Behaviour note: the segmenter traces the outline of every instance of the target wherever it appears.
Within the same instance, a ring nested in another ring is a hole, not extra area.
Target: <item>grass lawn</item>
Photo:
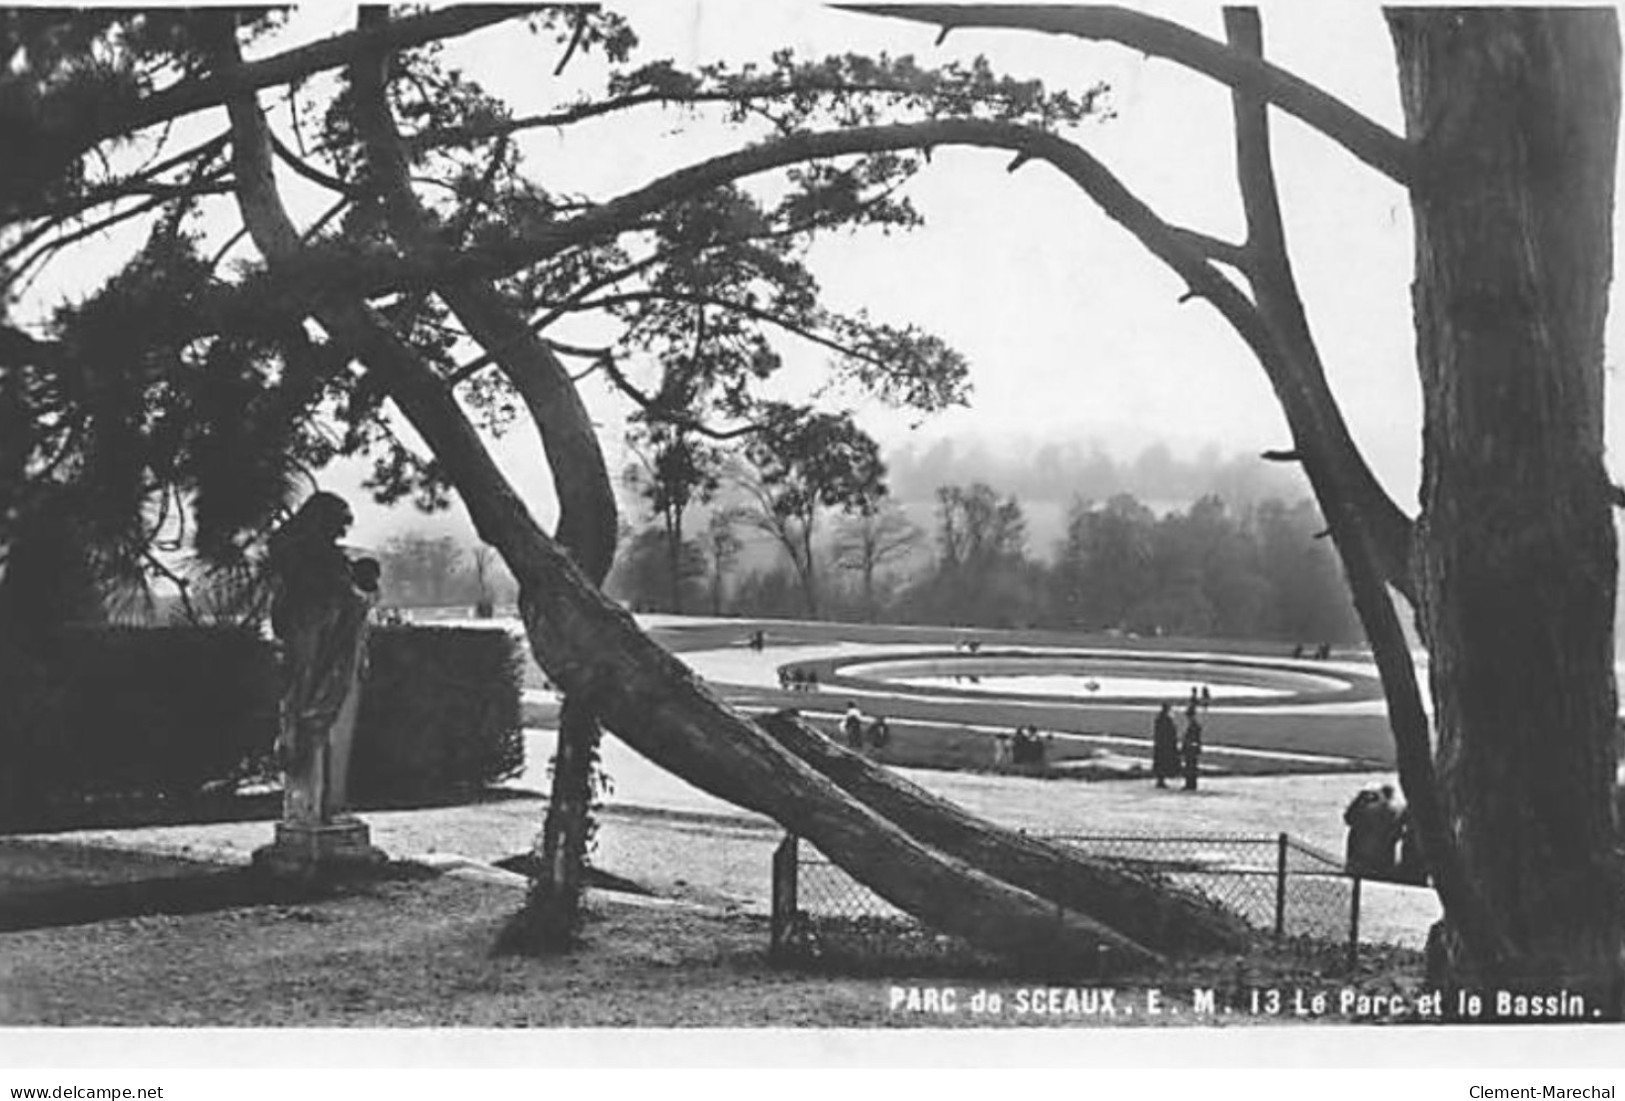
[[[73,887],[102,887],[157,879],[195,875],[205,867],[199,862],[152,854],[7,839],[0,841],[0,900],[9,901],[28,896],[37,896]]]

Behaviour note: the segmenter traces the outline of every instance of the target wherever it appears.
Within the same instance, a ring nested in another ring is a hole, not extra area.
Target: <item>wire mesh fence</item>
[[[1361,880],[1348,874],[1339,858],[1291,836],[1087,834],[1044,837],[1048,841],[1125,870],[1155,877],[1169,886],[1200,897],[1232,913],[1294,952],[1341,960],[1352,968],[1358,951]],[[1009,963],[952,935],[934,930],[884,900],[811,847],[788,835],[774,855],[772,945],[775,957],[787,963],[876,971],[905,965],[915,970],[999,971]]]
[[[1200,894],[1244,918],[1250,925],[1283,938],[1336,941],[1351,935],[1351,918],[1355,880],[1346,875],[1341,860],[1285,833],[1272,836],[1206,835],[1151,836],[1102,834],[1057,836],[1049,839],[1089,856],[1140,871],[1159,874],[1177,886]]]

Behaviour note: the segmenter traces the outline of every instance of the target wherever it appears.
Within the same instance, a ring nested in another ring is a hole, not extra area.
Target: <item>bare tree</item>
[[[785,405],[771,409],[760,430],[749,439],[743,463],[735,464],[734,484],[748,495],[750,505],[742,514],[748,522],[770,536],[783,548],[800,582],[807,616],[817,619],[821,612],[816,540],[819,520],[826,510],[861,511],[884,495],[884,469],[877,444],[846,414],[813,413]]]
[[[476,588],[476,614],[486,618],[494,612],[495,594],[491,582],[491,577],[495,554],[489,547],[482,544],[476,544],[471,550],[470,559],[475,578]]]
[[[714,511],[708,518],[702,544],[708,563],[712,615],[722,615],[727,578],[737,564],[743,545],[736,529],[745,518],[738,509],[725,508]]]
[[[889,564],[906,559],[920,544],[922,533],[895,501],[885,499],[862,508],[856,513],[841,520],[836,529],[833,563],[837,568],[859,574],[866,617],[872,621],[878,612],[875,588],[876,576]]]

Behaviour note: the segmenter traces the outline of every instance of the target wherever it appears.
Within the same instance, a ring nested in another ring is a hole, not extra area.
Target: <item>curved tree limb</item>
[[[1310,429],[1316,436],[1310,444],[1299,438],[1296,450],[1317,492],[1334,490],[1364,529],[1377,555],[1378,573],[1414,603],[1416,591],[1411,568],[1413,524],[1378,482],[1351,435],[1330,387],[1298,292],[1286,246],[1271,152],[1267,105],[1255,94],[1239,90],[1232,92],[1236,129],[1238,177],[1247,228],[1244,270],[1260,310],[1285,351],[1294,378],[1293,407],[1286,410],[1295,434]],[[1253,57],[1261,52],[1263,42],[1256,9],[1227,8],[1224,17],[1234,48]]]
[[[425,256],[357,255],[339,248],[313,251],[277,288],[302,309],[334,293],[358,294],[369,298],[400,290],[429,288],[442,279],[470,276],[503,277],[543,262],[573,247],[621,233],[648,215],[693,194],[768,171],[811,160],[917,148],[960,145],[1025,153],[1029,158],[1053,160],[1053,150],[1078,147],[1046,131],[1026,125],[989,120],[953,119],[852,128],[776,138],[682,168],[566,219],[515,228],[511,239],[459,250],[442,247]],[[264,287],[252,296],[259,309],[264,309]]]
[[[319,186],[348,198],[354,198],[358,193],[358,189],[353,185],[314,166],[290,148],[272,133],[270,139],[274,153],[296,173]]]
[[[1154,57],[1172,61],[1237,90],[1256,96],[1292,115],[1350,151],[1356,157],[1402,185],[1409,186],[1414,169],[1411,144],[1328,93],[1289,72],[1170,21],[1130,9],[1100,5],[1009,5],[865,4],[837,4],[845,10],[936,24],[948,29],[971,27],[1027,29],[1118,43]]]
[[[829,83],[821,87],[787,83],[710,90],[682,91],[674,89],[630,92],[601,99],[578,102],[553,111],[514,118],[493,118],[452,126],[430,128],[405,138],[408,148],[415,151],[445,147],[542,128],[561,127],[647,106],[726,104],[745,105],[806,95],[810,92],[838,92],[844,95],[926,95],[921,89],[900,80],[871,82],[857,81]],[[990,95],[980,103],[998,99]]]
[[[473,339],[494,356],[500,370],[520,394],[538,432],[561,509],[555,537],[596,587],[602,585],[614,560],[618,519],[613,487],[588,410],[559,358],[528,326],[516,307],[487,280],[467,278],[442,282],[435,288]],[[589,697],[567,692],[562,705],[542,852],[548,873],[534,892],[528,919],[540,948],[555,947],[574,941],[584,864],[589,844],[593,773],[601,732]],[[386,95],[389,51],[366,51],[351,68],[355,121],[392,235],[412,253],[435,244],[439,230],[412,192],[407,155]],[[361,24],[388,19],[384,8],[362,8]],[[569,58],[586,26],[583,17],[577,21]],[[500,161],[500,149],[485,174],[488,186]],[[463,233],[455,230],[448,239],[460,242]]]
[[[633,383],[619,367],[612,355],[605,354],[599,358],[597,365],[611,381],[617,390],[644,410],[652,413],[658,411],[660,421],[677,426],[716,441],[725,441],[742,438],[762,431],[762,425],[748,424],[730,429],[713,428],[694,418],[675,411],[661,408],[661,403]]]
[[[471,337],[490,354],[525,402],[540,435],[561,507],[557,537],[597,585],[602,583],[612,563],[617,533],[617,513],[612,483],[589,414],[564,365],[497,290],[486,281],[473,277],[441,280],[435,286]],[[367,49],[350,71],[356,95],[355,122],[367,152],[372,184],[382,195],[385,215],[394,236],[409,254],[440,251],[438,229],[413,194],[404,146],[387,102],[384,72],[388,52]],[[363,19],[383,17],[382,9],[364,10]]]
[[[1298,292],[1286,245],[1272,158],[1267,104],[1258,95],[1238,89],[1232,92],[1239,183],[1247,226],[1247,272],[1260,312],[1283,349],[1283,367],[1294,379],[1299,416],[1288,409],[1297,457],[1309,477],[1338,550],[1384,686],[1402,788],[1418,825],[1440,897],[1450,913],[1476,914],[1483,908],[1465,904],[1472,891],[1443,814],[1434,774],[1428,718],[1407,642],[1384,583],[1391,583],[1415,604],[1417,593],[1410,565],[1413,525],[1381,489],[1352,440],[1330,388]],[[1223,16],[1231,47],[1252,57],[1262,54],[1262,33],[1257,9],[1227,8]],[[1463,931],[1480,939],[1496,935],[1476,928]]]

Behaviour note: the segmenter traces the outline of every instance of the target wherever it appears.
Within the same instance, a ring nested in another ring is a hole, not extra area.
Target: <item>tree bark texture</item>
[[[1416,555],[1419,625],[1430,652],[1438,782],[1447,824],[1470,888],[1471,923],[1446,914],[1461,939],[1452,981],[1524,988],[1577,990],[1620,1013],[1625,898],[1614,808],[1616,695],[1613,661],[1616,543],[1603,450],[1603,335],[1609,283],[1620,78],[1618,31],[1612,10],[1417,9],[1390,11],[1408,134],[1418,153],[1412,195],[1416,234],[1414,304],[1424,404],[1423,477]]]
[[[448,279],[433,287],[477,342],[491,354],[499,370],[520,395],[538,432],[561,507],[556,537],[593,583],[600,585],[612,565],[618,516],[612,486],[590,415],[561,361],[496,287],[479,278]],[[602,732],[590,709],[568,698],[561,709],[551,792],[541,837],[541,875],[532,888],[515,932],[526,948],[553,950],[572,945],[579,924],[584,866],[590,841],[594,772]],[[412,191],[408,158],[386,96],[388,50],[363,52],[351,70],[357,129],[366,144],[371,183],[378,190],[393,236],[408,254],[420,255],[434,249],[438,230]],[[376,30],[390,22],[383,7],[361,12],[362,30]]]

